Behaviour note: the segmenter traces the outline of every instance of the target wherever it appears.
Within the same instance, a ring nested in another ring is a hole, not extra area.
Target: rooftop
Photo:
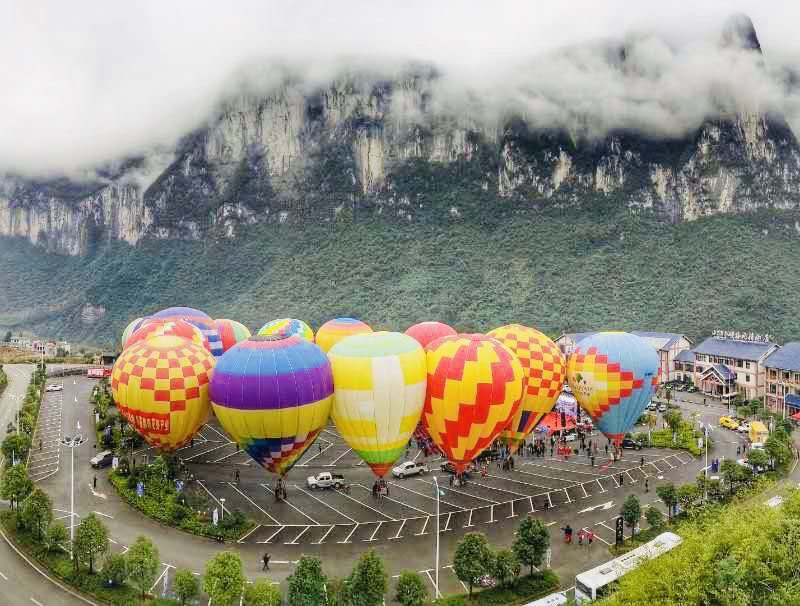
[[[633,330],[631,333],[647,340],[658,350],[669,349],[673,345],[685,335],[674,333],[650,331],[645,331]]]
[[[765,367],[794,371],[800,371],[800,342],[789,342],[768,356],[764,363]]]
[[[564,333],[560,335],[558,339],[569,338],[576,342],[576,343],[588,336],[594,334],[594,330],[590,332],[568,333]]]
[[[701,354],[756,361],[760,359],[766,353],[777,345],[771,342],[753,342],[724,339],[720,339],[715,337],[709,337],[691,350],[696,354]]]
[[[676,361],[689,363],[695,361],[695,355],[693,351],[689,350],[682,350],[675,358]]]

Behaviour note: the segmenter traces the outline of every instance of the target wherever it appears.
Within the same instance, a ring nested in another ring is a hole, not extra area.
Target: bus
[[[671,532],[665,532],[648,542],[611,561],[577,575],[575,582],[575,601],[578,606],[609,595],[613,589],[613,584],[622,577],[645,561],[655,558],[677,547],[682,541],[681,537]]]
[[[87,371],[87,378],[107,378],[111,376],[111,368],[100,367],[102,368],[89,368]]]

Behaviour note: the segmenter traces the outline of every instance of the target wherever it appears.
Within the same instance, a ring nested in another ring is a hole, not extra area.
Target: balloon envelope
[[[435,443],[459,471],[463,471],[474,458],[490,445],[506,426],[519,407],[523,392],[523,369],[516,356],[497,340],[482,334],[461,334],[441,338],[429,344],[427,351],[428,390],[422,417],[423,425]]]
[[[432,342],[437,339],[442,337],[456,335],[457,331],[448,325],[437,321],[425,321],[413,325],[406,330],[405,334],[409,335],[419,342],[424,349]]]
[[[322,325],[317,332],[316,341],[320,348],[327,353],[332,349],[334,345],[346,337],[361,334],[368,334],[373,332],[372,328],[362,321],[352,318],[346,318],[344,317],[331,320]]]
[[[283,475],[296,463],[306,449],[311,445],[328,422],[333,397],[333,382],[330,363],[324,353],[315,345],[295,335],[255,336],[236,344],[218,360],[211,384],[211,399],[215,414],[229,436],[243,448],[252,458],[269,471]]]
[[[126,347],[127,342],[131,335],[143,325],[147,318],[140,317],[135,319],[128,324],[124,330],[122,334],[121,340],[122,350]]]
[[[328,353],[333,372],[335,392],[332,416],[338,430],[346,442],[372,469],[377,476],[384,476],[405,450],[419,420],[425,398],[426,380],[425,356],[422,347],[412,338],[404,334],[391,332],[379,332],[351,336],[341,340]]]
[[[180,337],[172,336],[157,336],[133,344],[122,353],[113,366],[111,380],[112,394],[120,412],[125,418],[148,443],[161,451],[172,452],[186,444],[208,418],[210,409],[208,388],[215,359],[205,348]]]
[[[507,428],[503,431],[502,436],[515,453],[521,443],[545,415],[553,409],[560,395],[566,376],[566,359],[556,344],[548,337],[539,331],[525,326],[515,324],[501,327],[488,332],[488,336],[495,338],[510,349],[519,360],[523,369],[525,384],[524,394],[519,408],[512,418]]]
[[[143,325],[130,336],[126,343],[126,348],[131,346],[136,343],[157,336],[175,336],[187,339],[199,346],[209,349],[208,344],[199,328],[183,320],[173,319],[149,319],[143,323]]]
[[[215,324],[220,337],[223,352],[226,352],[237,343],[248,339],[251,335],[250,330],[242,324],[236,321],[228,319],[216,319]]]
[[[185,307],[171,307],[155,313],[150,317],[154,319],[180,319],[188,322],[199,328],[208,344],[209,351],[215,356],[220,356],[224,352],[219,334],[213,320],[205,313],[197,309]]]
[[[314,341],[314,333],[310,326],[301,320],[288,318],[271,320],[263,325],[259,330],[257,334],[261,336],[278,335],[278,334],[289,336],[295,335],[312,342]]]
[[[599,430],[615,443],[619,443],[627,432],[633,427],[653,395],[658,379],[659,360],[655,350],[640,337],[625,332],[598,332],[583,338],[567,360],[567,379],[571,389],[580,406],[591,416]]]
[[[182,319],[189,318],[203,318],[211,320],[211,317],[206,313],[194,308],[178,306],[176,307],[170,307],[159,311],[151,315],[152,318],[178,318]]]

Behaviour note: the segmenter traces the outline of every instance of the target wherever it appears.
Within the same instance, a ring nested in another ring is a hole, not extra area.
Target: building
[[[729,333],[719,333],[706,339],[692,350],[695,356],[694,373],[694,383],[704,394],[725,400],[730,400],[739,395],[746,399],[752,399],[764,396],[766,392],[766,371],[764,364],[767,357],[778,348],[777,344],[757,335],[731,337]]]
[[[676,355],[673,361],[674,368],[673,371],[674,380],[687,382],[690,381],[694,382],[695,356],[694,352],[690,350],[685,350]]]
[[[564,333],[557,338],[555,342],[565,356],[569,356],[574,350],[580,340],[594,333],[595,332],[584,332],[580,333]]]
[[[784,417],[790,416],[800,413],[800,342],[790,342],[770,354],[766,359],[764,365],[766,369],[766,395],[765,406],[772,411],[780,414]]]
[[[691,340],[684,335],[675,333],[661,332],[640,331],[636,330],[631,333],[643,339],[655,349],[659,357],[659,383],[676,380],[678,377],[678,373],[675,368],[675,360],[680,353],[690,350],[693,344]]]

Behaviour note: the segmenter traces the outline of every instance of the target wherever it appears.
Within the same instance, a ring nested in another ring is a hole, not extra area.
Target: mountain
[[[109,342],[131,316],[171,303],[202,305],[216,315],[234,315],[257,324],[278,315],[294,315],[320,321],[338,313],[360,314],[385,327],[434,316],[480,330],[511,318],[557,330],[608,325],[703,332],[721,321],[750,328],[765,321],[751,305],[758,300],[783,318],[783,307],[752,287],[764,280],[763,270],[745,262],[748,280],[736,286],[751,294],[743,316],[720,309],[701,320],[687,310],[690,303],[669,292],[672,309],[646,307],[662,281],[683,272],[682,287],[698,298],[721,297],[718,270],[741,271],[740,262],[774,235],[793,245],[800,206],[800,144],[782,116],[741,111],[711,119],[681,138],[665,139],[635,131],[614,131],[597,140],[577,130],[533,128],[523,116],[511,116],[493,125],[462,112],[443,113],[435,99],[438,74],[431,69],[418,69],[386,81],[352,74],[317,89],[291,79],[268,94],[238,94],[227,99],[207,122],[166,150],[160,149],[96,170],[89,179],[34,179],[11,175],[0,178],[0,268],[15,287],[0,294],[0,328],[36,328],[91,342]],[[762,52],[750,20],[737,15],[723,29],[722,44]],[[592,302],[577,304],[569,320],[550,309],[590,285]],[[799,271],[789,264],[784,277],[791,288]],[[625,69],[625,48],[620,46],[613,60]],[[784,264],[761,249],[759,262]],[[450,306],[460,294],[481,301]],[[676,249],[670,242],[683,239],[697,249]],[[703,232],[714,232],[719,241],[700,244]],[[787,314],[784,333],[800,335]],[[725,227],[740,235],[739,242],[729,242]],[[581,264],[598,262],[597,273]],[[731,267],[720,255],[734,255]]]

